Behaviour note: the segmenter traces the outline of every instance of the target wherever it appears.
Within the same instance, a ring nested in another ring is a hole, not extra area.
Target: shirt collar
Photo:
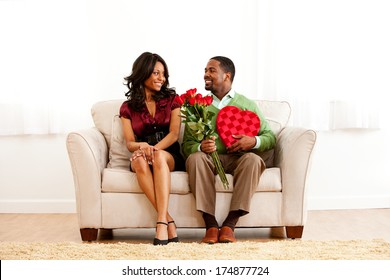
[[[229,104],[229,103],[235,96],[235,92],[232,88],[222,99],[223,100],[219,100],[213,93],[212,95],[213,99],[213,103],[212,103],[216,108],[221,109]]]
[[[222,98],[224,99],[228,98],[227,97],[231,99],[233,99],[235,97],[235,93],[236,93],[234,89],[232,87],[231,90]],[[220,101],[217,96],[215,96],[212,92],[211,94],[214,100],[218,101],[219,103]]]
[[[235,96],[235,91],[232,87],[231,89],[227,94],[226,96],[229,96],[232,100]]]

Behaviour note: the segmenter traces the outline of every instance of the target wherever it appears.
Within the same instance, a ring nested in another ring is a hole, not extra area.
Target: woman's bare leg
[[[169,215],[168,210],[170,192],[171,182],[171,176],[170,172],[174,167],[174,160],[172,156],[168,153],[164,151],[157,151],[154,156],[155,156],[153,166],[153,173],[155,185],[154,184],[155,191],[157,214],[158,215],[157,220],[162,221],[166,223],[173,220],[171,216]],[[165,234],[162,234],[165,239],[176,237],[176,229],[172,223],[170,223],[167,231],[165,225]],[[163,224],[159,228],[163,229]],[[159,229],[156,230],[158,231],[157,235],[159,235]],[[160,239],[162,238],[156,237]]]
[[[131,162],[131,166],[132,170],[136,173],[137,180],[140,187],[145,194],[148,199],[152,204],[155,209],[156,209],[156,202],[154,188],[153,175],[150,169],[148,164],[144,158],[140,157],[138,158],[137,158]]]

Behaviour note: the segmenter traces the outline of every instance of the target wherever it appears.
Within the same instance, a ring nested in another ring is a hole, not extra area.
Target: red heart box
[[[244,111],[237,107],[233,106],[227,106],[220,110],[217,116],[216,122],[217,130],[220,136],[222,141],[227,148],[237,141],[237,139],[233,138],[232,135],[239,135],[256,136],[260,129],[260,119],[256,114],[251,111]]]

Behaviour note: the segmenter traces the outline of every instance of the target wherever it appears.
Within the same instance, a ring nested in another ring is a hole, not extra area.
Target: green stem
[[[211,155],[219,176],[224,187],[224,189],[229,189],[229,184],[227,179],[226,174],[220,161],[217,151],[215,151],[211,153]]]

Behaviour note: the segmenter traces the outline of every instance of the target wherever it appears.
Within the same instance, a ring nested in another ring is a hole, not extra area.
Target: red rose
[[[190,97],[188,101],[191,106],[195,105],[196,101],[197,100],[193,97],[191,97],[191,99]]]
[[[188,99],[194,97],[196,93],[197,89],[195,87],[194,89],[190,89],[186,91],[186,98]]]
[[[213,101],[213,100],[212,96],[205,96],[204,99],[207,106],[211,105]]]
[[[177,95],[175,98],[176,103],[177,102],[182,106],[183,105],[185,100],[184,99],[182,95],[181,96]]]
[[[196,103],[200,105],[204,105],[203,98],[201,94],[199,93],[195,95],[195,99]]]

